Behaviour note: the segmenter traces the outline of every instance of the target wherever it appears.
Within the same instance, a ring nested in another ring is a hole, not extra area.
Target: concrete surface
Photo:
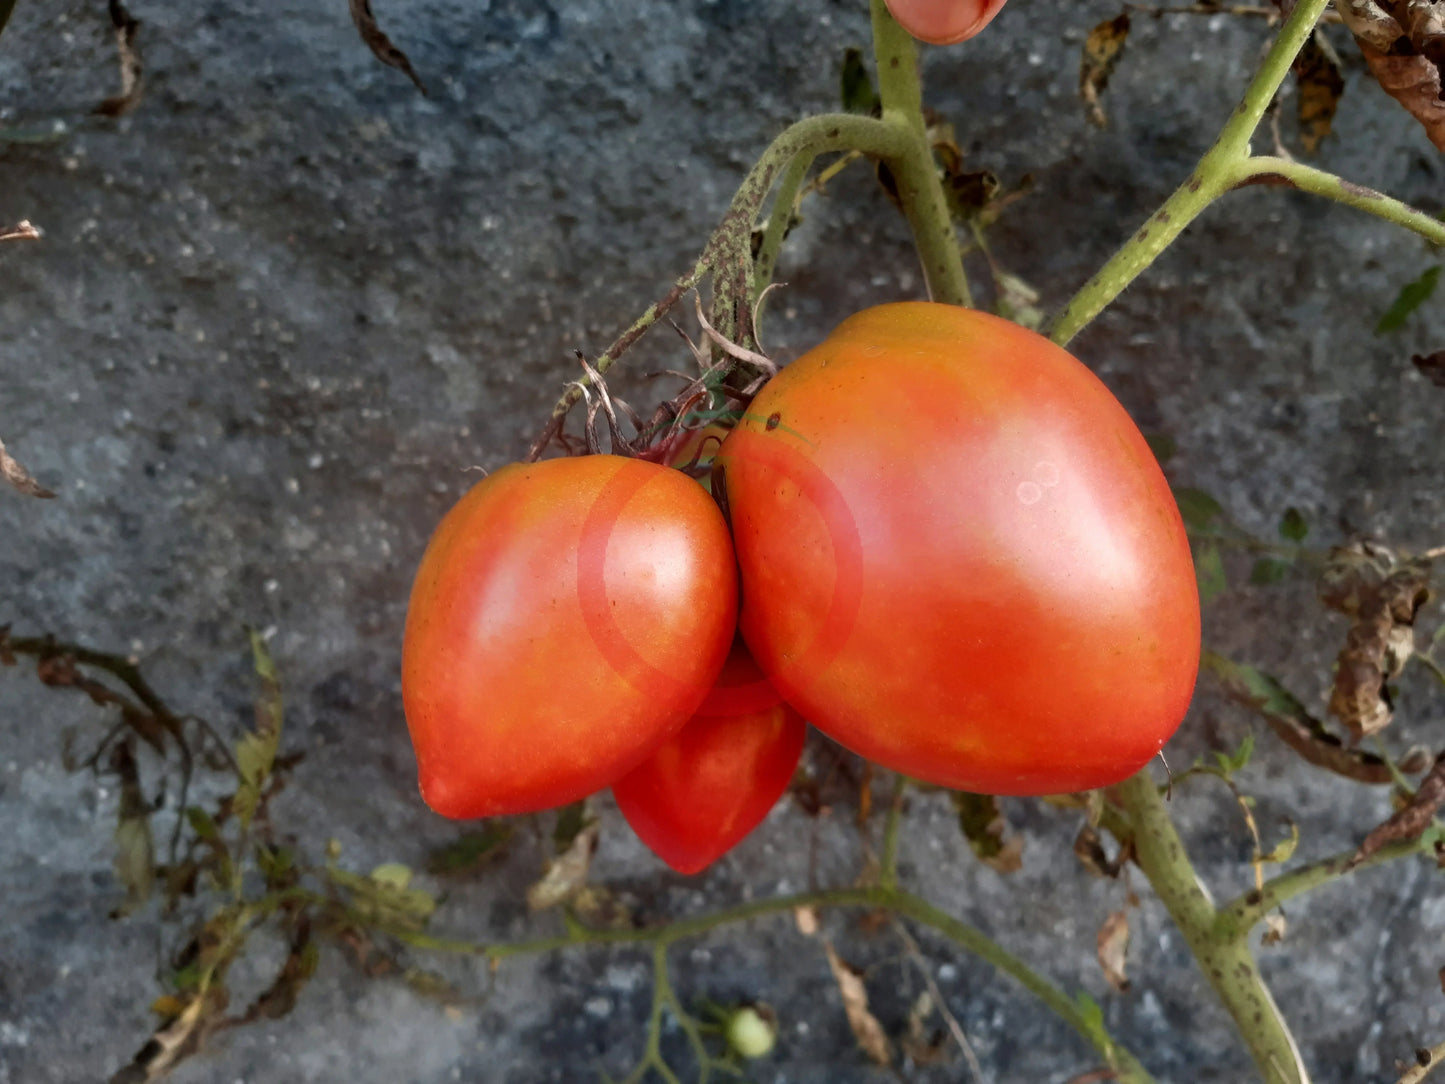
[[[0,144],[0,223],[29,218],[47,231],[44,244],[0,249],[0,438],[61,497],[43,505],[0,492],[0,623],[135,653],[174,705],[229,727],[247,722],[251,689],[242,625],[267,629],[288,690],[288,741],[309,754],[277,809],[316,852],[332,836],[353,868],[422,859],[456,832],[422,807],[401,717],[396,658],[409,579],[432,525],[476,475],[519,455],[571,369],[570,350],[597,351],[689,264],[752,159],[791,118],[832,107],[841,50],[867,41],[863,0],[377,0],[378,15],[433,89],[427,100],[360,46],[342,3],[135,0],[149,83],[141,108],[118,122],[86,115],[118,80],[109,27],[95,4],[21,2],[0,44],[0,127],[65,130],[59,142]],[[1393,337],[1372,332],[1398,288],[1440,257],[1402,231],[1310,197],[1253,189],[1214,209],[1076,345],[1142,424],[1177,440],[1174,480],[1211,490],[1246,527],[1267,534],[1285,505],[1299,506],[1324,542],[1364,532],[1415,548],[1445,543],[1439,436],[1445,395],[1415,374],[1408,356],[1445,346],[1445,315],[1437,301]],[[1180,181],[1233,107],[1265,37],[1258,21],[1143,16],[1106,100],[1112,126],[1092,130],[1074,96],[1082,34],[1116,8],[1093,0],[1017,0],[976,43],[928,54],[928,98],[955,122],[970,160],[1012,182],[1031,171],[1038,187],[991,235],[997,257],[1057,306]],[[153,1025],[157,937],[175,935],[153,910],[113,923],[114,783],[63,770],[61,731],[100,734],[101,714],[7,670],[0,689],[0,1083],[103,1080],[129,1059]],[[644,952],[589,950],[506,964],[493,983],[480,966],[439,965],[484,1002],[450,1015],[396,983],[367,980],[332,952],[291,1017],[227,1033],[173,1076],[174,1081],[570,1081],[622,1075],[641,1050],[650,984]],[[1246,1080],[1247,1060],[1140,877],[1129,994],[1110,993],[1093,958],[1095,930],[1126,889],[1086,877],[1069,852],[1077,821],[1033,802],[1008,802],[1009,821],[1025,836],[1024,870],[1007,878],[973,862],[941,795],[913,801],[903,854],[905,879],[1069,988],[1091,991],[1115,1033],[1165,1082]],[[1394,1081],[1393,1062],[1445,1037],[1439,979],[1445,900],[1431,867],[1404,862],[1292,904],[1288,939],[1261,958],[1318,1082]],[[842,1084],[887,1078],[855,1050],[821,949],[779,919],[716,933],[674,954],[683,998],[766,998],[783,1016],[783,1040],[751,1080]],[[852,309],[921,291],[905,230],[862,169],[813,202],[781,265],[787,288],[765,331],[779,357],[793,357]],[[698,881],[666,874],[607,805],[595,876],[651,914],[680,914],[809,883],[846,883],[860,863],[848,808],[815,826],[791,805]],[[961,952],[921,935],[939,984],[993,1081],[1064,1081],[1096,1065],[1090,1050],[1017,987]],[[1244,559],[1206,621],[1210,644],[1281,674],[1314,703],[1344,631],[1301,581],[1250,589]],[[1346,51],[1349,88],[1320,165],[1438,211],[1445,163]],[[1265,732],[1245,778],[1267,834],[1300,823],[1300,860],[1348,848],[1388,812],[1387,795],[1334,780],[1296,761]],[[521,905],[539,856],[524,844],[479,879],[449,885],[435,928],[458,936],[507,939],[555,927]],[[1227,792],[1200,783],[1176,797],[1184,833],[1218,897],[1248,886],[1248,842]],[[837,913],[824,919],[846,957],[866,966],[878,1016],[896,1032],[920,986],[894,941]],[[1256,723],[1205,687],[1169,754],[1177,766],[1209,747],[1232,748]],[[1409,676],[1392,745],[1439,744],[1440,693]],[[673,339],[661,334],[631,361],[636,373],[684,361]],[[235,976],[238,992],[261,983],[277,947],[265,945]],[[968,1080],[959,1060],[900,1072],[910,1081]]]

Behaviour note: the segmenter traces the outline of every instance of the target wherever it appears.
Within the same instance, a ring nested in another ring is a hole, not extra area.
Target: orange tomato
[[[708,695],[735,636],[737,605],[736,566],[726,525],[709,495],[683,473],[652,463],[605,454],[506,466],[476,485],[442,520],[422,560],[410,599],[403,648],[403,702],[417,757],[422,795],[434,811],[456,819],[511,814],[566,804],[608,786],[635,766],[683,725]]]
[[[1199,603],[1188,542],[1169,488],[1144,438],[1107,388],[1077,360],[1039,335],[982,312],[931,303],[900,303],[861,311],[764,387],[717,455],[743,581],[741,632],[768,679],[816,727],[865,757],[924,781],[985,794],[1042,794],[1093,788],[1120,781],[1156,755],[1188,709],[1201,649]]]

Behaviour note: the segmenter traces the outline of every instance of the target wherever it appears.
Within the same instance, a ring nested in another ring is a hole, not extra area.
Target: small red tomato
[[[622,813],[642,841],[677,872],[696,874],[736,845],[759,824],[786,789],[798,766],[807,725],[770,685],[740,639],[735,644],[715,687],[691,721],[636,769],[613,785],[613,794]]]
[[[816,727],[868,759],[928,782],[984,794],[1066,793],[1119,782],[1155,756],[1185,715],[1195,682],[1200,648],[1200,612],[1189,546],[1176,504],[1151,450],[1121,405],[1091,371],[1047,339],[1000,318],[949,305],[903,302],[861,311],[763,387],[718,454],[742,580],[741,632],[768,679]]]
[[[420,564],[408,611],[403,649],[403,705],[418,759],[421,794],[434,811],[449,817],[468,818],[526,812],[570,803],[613,783],[681,727],[704,700],[720,671],[735,632],[737,605],[736,565],[726,525],[709,495],[683,473],[655,464],[616,456],[594,455],[503,467],[474,487],[442,520]]]
[[[966,40],[980,33],[1003,7],[1005,0],[885,0],[894,18],[912,35],[922,41],[937,45],[952,44]]]

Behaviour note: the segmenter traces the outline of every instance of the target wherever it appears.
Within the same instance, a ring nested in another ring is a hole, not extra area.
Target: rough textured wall
[[[66,130],[55,143],[0,143],[0,222],[31,218],[47,240],[0,251],[0,436],[61,498],[42,504],[0,493],[0,623],[135,653],[177,706],[227,727],[247,721],[252,688],[242,626],[267,629],[288,690],[288,741],[308,754],[277,809],[316,844],[333,835],[354,867],[421,858],[455,833],[420,805],[400,711],[397,654],[408,581],[433,523],[483,468],[518,456],[572,368],[571,349],[598,350],[688,265],[753,158],[790,119],[834,105],[838,57],[868,34],[863,0],[378,0],[379,14],[433,89],[426,100],[360,46],[341,2],[135,0],[149,83],[141,108],[119,121],[86,116],[117,81],[110,30],[94,4],[21,2],[0,44],[0,127]],[[1213,209],[1075,345],[1142,423],[1177,440],[1172,477],[1209,490],[1246,526],[1267,534],[1285,505],[1298,505],[1326,541],[1362,532],[1421,547],[1445,542],[1439,437],[1445,393],[1426,384],[1405,359],[1443,344],[1445,317],[1438,303],[1390,339],[1371,330],[1400,285],[1432,260],[1413,236],[1309,197],[1252,189]],[[994,252],[1057,306],[1182,179],[1233,106],[1265,38],[1256,21],[1144,18],[1107,98],[1111,127],[1090,129],[1073,95],[1082,33],[1116,9],[1090,0],[1018,0],[974,43],[928,54],[928,98],[954,121],[971,162],[1038,187],[992,234]],[[112,924],[114,789],[61,767],[61,731],[97,732],[96,713],[12,670],[0,674],[0,1082],[97,1080],[127,1061],[154,1022],[155,914]],[[486,999],[454,1015],[330,956],[291,1018],[227,1034],[176,1081],[571,1081],[624,1072],[641,1045],[651,968],[643,952],[587,950],[486,968],[449,962],[446,971]],[[1091,990],[1115,1032],[1165,1081],[1241,1080],[1247,1064],[1172,927],[1148,894],[1135,926],[1132,993],[1109,993],[1093,960],[1095,931],[1124,889],[1087,878],[1068,851],[1078,821],[1027,801],[1007,805],[1026,842],[1023,871],[1006,879],[972,860],[941,795],[913,802],[904,846],[904,877],[1068,986]],[[1262,960],[1319,1082],[1390,1080],[1393,1059],[1445,1036],[1437,951],[1445,917],[1437,874],[1406,862],[1291,904],[1289,937]],[[683,997],[765,997],[782,1011],[784,1041],[753,1079],[837,1084],[878,1078],[854,1049],[821,951],[779,919],[714,934],[674,954]],[[770,349],[790,358],[852,309],[921,291],[902,221],[858,169],[811,203],[778,275],[789,283],[765,330]],[[766,892],[851,879],[859,861],[848,809],[817,825],[785,806],[744,846],[696,881],[666,874],[607,807],[596,876],[651,910],[684,913]],[[924,936],[940,984],[994,1080],[1063,1081],[1095,1063],[1080,1040],[989,967]],[[1236,587],[1207,613],[1208,642],[1320,693],[1343,631],[1297,580],[1268,590]],[[1321,164],[1420,205],[1439,208],[1443,159],[1352,62],[1345,103]],[[1387,812],[1386,796],[1323,777],[1265,735],[1245,781],[1270,832],[1294,816],[1308,857],[1346,849]],[[437,927],[473,937],[516,937],[539,927],[520,902],[538,857],[525,843],[480,881],[449,885]],[[1221,898],[1248,886],[1248,839],[1226,792],[1199,783],[1176,797],[1187,840]],[[896,1027],[920,985],[889,936],[867,938],[842,913],[825,919],[853,960],[870,963],[877,1013]],[[1231,747],[1255,724],[1205,686],[1170,755],[1177,765],[1210,746]],[[1433,744],[1442,699],[1412,678],[1399,728]],[[683,360],[667,332],[632,359],[635,373]],[[273,944],[235,978],[255,990],[281,951]],[[958,1064],[907,1072],[918,1081],[961,1079]]]

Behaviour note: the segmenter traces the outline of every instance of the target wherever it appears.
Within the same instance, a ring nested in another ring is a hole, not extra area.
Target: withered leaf
[[[1276,911],[1266,916],[1264,920],[1265,930],[1261,938],[1261,944],[1265,946],[1272,946],[1281,943],[1287,930],[1287,923],[1285,917]]]
[[[55,494],[38,483],[23,465],[18,462],[7,452],[4,443],[0,440],[0,478],[24,495],[44,499],[53,498]]]
[[[1442,69],[1426,55],[1397,56],[1384,54],[1365,41],[1360,41],[1360,46],[1370,71],[1383,89],[1421,123],[1431,141],[1438,150],[1445,151],[1445,100],[1442,96]]]
[[[1432,383],[1440,387],[1445,387],[1445,350],[1440,350],[1427,355],[1415,355],[1411,359],[1416,368]]]
[[[954,792],[953,801],[961,829],[976,857],[985,864],[1002,873],[1010,873],[1021,869],[1023,842],[1020,836],[1007,836],[1007,825],[996,797],[965,792]]]
[[[225,987],[213,986],[205,994],[193,997],[178,1014],[169,1017],[151,1036],[134,1057],[131,1063],[112,1075],[108,1084],[151,1084],[168,1075],[179,1063],[198,1051],[207,1034],[214,1030],[226,1005]]]
[[[1292,65],[1298,86],[1297,115],[1302,143],[1307,153],[1314,153],[1329,134],[1345,84],[1337,57],[1318,28],[1303,47]]]
[[[1099,877],[1113,879],[1118,877],[1128,856],[1128,849],[1121,847],[1117,857],[1111,860],[1108,856],[1100,835],[1095,827],[1085,823],[1076,836],[1073,846],[1073,852],[1088,872]]]
[[[1414,796],[1406,806],[1368,834],[1346,868],[1354,868],[1391,842],[1417,839],[1431,823],[1435,815],[1445,803],[1445,752],[1438,756],[1430,770],[1421,782]]]
[[[378,60],[405,73],[424,96],[428,93],[425,86],[404,52],[394,45],[388,37],[380,28],[372,11],[370,0],[350,0],[350,10],[354,24],[363,41]]]
[[[281,1019],[293,1010],[302,989],[314,974],[319,962],[319,949],[312,937],[309,917],[303,911],[296,920],[292,929],[289,952],[269,987],[258,996],[241,1016],[228,1021],[228,1025],[246,1024],[261,1019]]]
[[[1395,570],[1372,588],[1363,585],[1355,601],[1355,620],[1337,660],[1335,680],[1328,709],[1348,727],[1356,739],[1380,732],[1393,717],[1386,683],[1398,676],[1414,651],[1413,626],[1416,613],[1429,597],[1429,567],[1411,563]]]
[[[1257,712],[1278,736],[1310,763],[1359,782],[1381,785],[1393,783],[1393,776],[1384,760],[1373,754],[1345,747],[1340,738],[1333,734],[1273,677],[1252,667],[1237,663],[1211,651],[1205,651],[1201,660],[1202,668],[1214,674],[1229,697]]]
[[[40,230],[27,221],[21,221],[13,227],[6,228],[0,227],[0,241],[25,240],[39,240],[42,235]]]
[[[830,968],[839,988],[849,1025],[860,1047],[870,1059],[880,1066],[892,1064],[893,1054],[891,1044],[881,1024],[868,1008],[868,996],[861,974],[839,957],[831,944],[825,940],[824,946]]]
[[[527,906],[534,911],[544,910],[568,901],[584,888],[599,839],[599,825],[594,821],[577,833],[564,852],[546,863],[542,877],[527,889]]]
[[[117,826],[114,837],[116,849],[114,864],[117,879],[125,890],[125,899],[112,913],[111,917],[118,918],[135,912],[149,900],[155,883],[155,857],[150,817],[152,811],[142,792],[138,769],[130,739],[114,743],[110,758],[110,769],[119,776],[120,794]]]
[[[1127,915],[1122,909],[1109,914],[1099,929],[1097,936],[1097,957],[1105,978],[1114,989],[1125,993],[1131,985],[1125,975],[1126,956],[1130,933]]]
[[[927,1026],[929,1019],[934,1013],[935,1007],[931,993],[926,990],[919,994],[910,1008],[905,1034],[900,1044],[904,1055],[917,1066],[926,1067],[944,1063],[949,1059],[948,1034],[943,1028]]]
[[[1130,17],[1126,10],[1115,18],[1099,24],[1091,30],[1084,44],[1080,68],[1079,91],[1091,121],[1099,127],[1107,126],[1107,118],[1099,99],[1123,52],[1131,26]]]
[[[119,93],[102,101],[95,109],[95,113],[106,116],[119,117],[132,111],[140,102],[143,91],[143,66],[137,42],[138,31],[141,24],[131,16],[120,0],[109,0],[109,12],[117,44],[121,84]]]

